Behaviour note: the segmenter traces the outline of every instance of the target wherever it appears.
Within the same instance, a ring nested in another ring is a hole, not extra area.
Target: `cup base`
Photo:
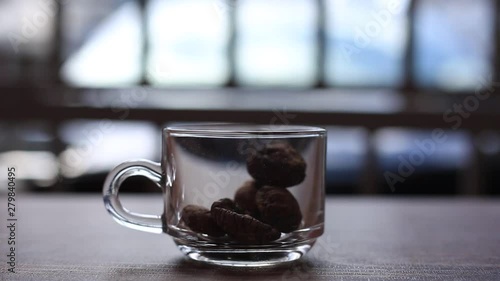
[[[179,249],[186,255],[193,260],[215,265],[233,267],[265,267],[276,266],[287,262],[291,262],[299,259],[308,252],[317,240],[313,239],[289,246],[285,246],[261,248],[240,248],[236,247],[232,248],[219,246],[201,246],[183,243],[178,239],[174,239]]]

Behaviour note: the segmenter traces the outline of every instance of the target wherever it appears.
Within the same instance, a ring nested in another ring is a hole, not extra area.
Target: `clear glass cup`
[[[119,165],[109,173],[103,188],[104,203],[107,210],[122,225],[143,231],[170,234],[182,252],[192,259],[214,264],[232,266],[269,266],[298,259],[308,252],[324,229],[324,204],[326,133],[322,128],[302,126],[245,125],[239,124],[186,124],[167,127],[163,131],[161,164],[145,160],[131,161]],[[161,216],[132,213],[123,208],[118,198],[119,189],[122,182],[130,176],[143,176],[153,181],[162,189],[164,197],[164,212]],[[213,203],[225,198],[224,203]]]

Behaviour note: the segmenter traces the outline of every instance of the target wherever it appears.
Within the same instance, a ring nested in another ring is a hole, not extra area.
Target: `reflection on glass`
[[[139,7],[136,2],[126,2],[121,4],[100,20],[96,26],[94,21],[86,23],[88,37],[82,37],[80,46],[73,46],[78,39],[72,37],[70,27],[66,31],[66,42],[73,43],[65,48],[76,47],[67,59],[61,70],[61,75],[64,81],[73,86],[92,87],[107,87],[132,85],[138,83],[141,77],[141,55],[142,51],[141,18]],[[83,27],[78,27],[78,15],[82,21],[89,18],[84,12],[75,14],[75,18],[65,17],[68,25],[76,24],[74,31],[82,31]],[[70,11],[70,7],[65,8]]]
[[[490,65],[492,49],[493,8],[493,0],[478,0],[474,1],[460,0],[451,1],[433,0],[418,1],[416,28],[416,78],[418,83],[423,86],[436,86],[451,90],[456,90],[466,88],[474,88],[478,85],[480,77],[487,77],[492,70]]]
[[[408,35],[406,14],[409,4],[408,0],[397,1],[389,0],[326,0],[327,12],[327,22],[326,26],[327,38],[326,71],[326,79],[328,84],[332,85],[389,86],[396,86],[401,83],[403,76],[403,57]]]
[[[237,67],[237,81],[244,85],[261,86],[309,86],[314,84],[316,73],[315,69],[316,57],[315,37],[316,31],[316,13],[315,2],[304,0],[291,0],[287,1],[271,0],[244,0],[239,2],[237,21],[238,31],[236,55]]]
[[[148,59],[147,76],[152,84],[176,86],[215,86],[224,84],[228,78],[227,49],[227,44],[229,37],[228,18],[226,3],[221,0],[172,0],[168,1],[160,0],[152,0],[148,8],[150,47],[150,54]]]

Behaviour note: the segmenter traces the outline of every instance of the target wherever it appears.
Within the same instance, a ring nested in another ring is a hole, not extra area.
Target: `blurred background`
[[[332,194],[439,195],[500,195],[500,87],[500,0],[117,0],[0,0],[0,171],[16,166],[18,190],[42,192],[100,192],[106,173],[121,161],[137,158],[160,160],[160,129],[171,122],[202,121],[246,122],[277,125],[302,124],[322,126],[328,129],[327,174],[327,192]],[[131,179],[124,188],[133,191],[157,191],[150,182]]]

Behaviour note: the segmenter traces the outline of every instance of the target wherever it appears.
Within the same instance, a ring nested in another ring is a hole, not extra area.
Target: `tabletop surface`
[[[8,273],[7,268],[8,239],[7,203],[4,196],[0,197],[4,203],[1,211],[0,252],[0,280],[233,280],[500,280],[500,199],[422,198],[346,197],[328,198],[326,204],[326,228],[325,233],[310,252],[300,261],[274,268],[260,269],[232,269],[204,265],[190,261],[183,257],[171,239],[165,234],[151,234],[125,228],[115,223],[105,210],[100,195],[18,194],[16,198],[16,273]],[[134,211],[160,214],[162,207],[161,195],[122,195],[123,205]]]

